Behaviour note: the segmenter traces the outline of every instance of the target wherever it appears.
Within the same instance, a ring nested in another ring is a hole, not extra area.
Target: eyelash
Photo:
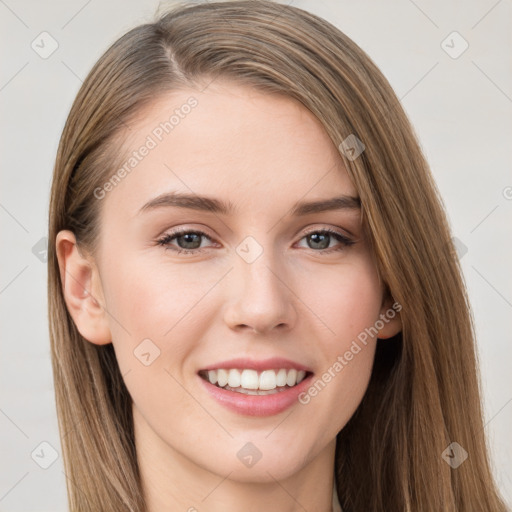
[[[188,249],[177,248],[170,245],[171,241],[180,236],[187,234],[196,234],[205,237],[212,242],[212,238],[202,231],[187,229],[180,229],[166,234],[161,238],[157,240],[157,244],[173,251],[178,254],[197,254],[202,252],[206,248]],[[337,231],[327,228],[314,230],[305,233],[301,239],[313,234],[328,234],[333,236],[341,243],[341,247],[318,250],[309,249],[322,255],[343,250],[347,247],[354,245],[355,242]]]

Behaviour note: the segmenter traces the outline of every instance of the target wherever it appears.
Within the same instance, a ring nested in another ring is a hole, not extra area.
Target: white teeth
[[[241,373],[240,386],[246,389],[250,389],[254,390],[258,389],[259,384],[258,373],[256,370],[243,370]]]
[[[210,382],[210,383],[215,384],[217,383],[217,371],[215,370],[209,370],[208,373],[208,378]]]
[[[259,390],[271,390],[277,387],[276,383],[277,379],[275,371],[271,370],[266,370],[261,373],[259,380]]]
[[[288,371],[287,378],[287,385],[292,386],[296,383],[297,377],[297,371],[294,369],[292,369]]]
[[[241,384],[241,376],[240,372],[236,369],[231,369],[230,371],[229,369],[228,379],[228,383],[229,387],[235,388],[240,386]]]
[[[218,369],[217,372],[218,386],[220,387],[224,387],[228,382],[228,374],[227,370],[223,369]]]
[[[277,374],[276,377],[276,385],[279,386],[284,386],[286,385],[287,377],[287,370],[285,369],[280,369]]]
[[[271,390],[248,390],[241,387],[236,388],[232,388],[228,386],[227,386],[222,389],[233,391],[243,394],[250,395],[264,395],[275,394],[284,391],[289,388],[282,387]]]
[[[306,372],[302,370],[291,369],[265,370],[259,373],[256,370],[248,369],[241,370],[237,369],[219,369],[217,370],[208,370],[207,374],[207,378],[211,384],[216,384],[220,387],[235,388],[241,392],[250,391],[244,394],[256,394],[260,391],[268,392],[274,390],[278,391],[286,386],[291,387],[299,383],[305,378]]]

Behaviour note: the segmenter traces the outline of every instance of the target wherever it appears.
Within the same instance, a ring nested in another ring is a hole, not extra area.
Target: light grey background
[[[329,20],[359,44],[385,73],[410,116],[443,197],[454,235],[459,241],[461,260],[474,312],[478,335],[486,425],[497,481],[507,500],[512,503],[512,382],[510,364],[512,357],[512,271],[512,175],[507,147],[512,139],[512,71],[510,62],[512,9],[510,0],[476,0],[468,2],[412,0],[382,1],[294,0],[291,5],[305,8]],[[83,78],[108,45],[134,25],[151,20],[159,2],[138,0],[101,2],[97,0],[47,1],[0,0],[0,22],[2,65],[0,70],[1,152],[0,226],[3,240],[0,264],[1,343],[0,374],[0,512],[66,511],[65,484],[53,394],[46,310],[46,266],[40,240],[46,236],[48,198],[55,153],[65,119]],[[58,44],[57,50],[45,59],[39,53],[51,50],[51,38],[39,35],[46,30]],[[53,455],[58,458],[47,470],[39,466],[50,463]],[[463,49],[464,39],[470,47],[453,59]]]

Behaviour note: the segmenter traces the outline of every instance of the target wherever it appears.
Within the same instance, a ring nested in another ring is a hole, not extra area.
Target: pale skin
[[[214,362],[239,357],[262,359],[277,356],[299,361],[321,376],[349,347],[352,341],[391,307],[363,232],[360,209],[342,209],[291,216],[294,203],[358,195],[336,148],[316,118],[300,104],[283,96],[273,96],[231,83],[216,81],[205,90],[174,91],[156,101],[138,117],[126,142],[133,150],[140,147],[155,127],[194,95],[199,104],[102,200],[98,251],[94,255],[78,250],[73,233],[61,230],[56,241],[67,306],[82,336],[97,345],[113,343],[120,369],[132,398],[137,453],[149,512],[185,511],[232,512],[246,511],[329,512],[331,507],[336,436],[356,410],[368,386],[377,339],[373,339],[306,405],[296,403],[282,413],[265,417],[248,417],[226,409],[205,392],[196,372]],[[231,202],[236,211],[226,214],[165,206],[139,211],[149,200],[172,190]],[[175,227],[204,232],[190,254],[178,254],[171,249],[192,247],[177,237],[165,247],[156,242]],[[248,235],[255,239],[264,252],[249,264],[235,250]],[[146,338],[162,351],[148,367],[135,357],[134,350]],[[249,441],[263,454],[252,468],[242,464],[236,453]],[[330,234],[322,247],[306,234],[331,229],[355,242],[348,247]],[[377,337],[387,339],[400,331],[399,314],[382,327]]]

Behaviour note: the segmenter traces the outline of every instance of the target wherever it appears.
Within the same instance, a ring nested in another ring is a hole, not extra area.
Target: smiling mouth
[[[310,376],[313,373],[304,370],[288,369],[279,369],[265,370],[260,372],[250,369],[228,369],[202,370],[198,373],[200,377],[216,387],[229,391],[249,395],[269,395],[279,393],[291,389]]]

